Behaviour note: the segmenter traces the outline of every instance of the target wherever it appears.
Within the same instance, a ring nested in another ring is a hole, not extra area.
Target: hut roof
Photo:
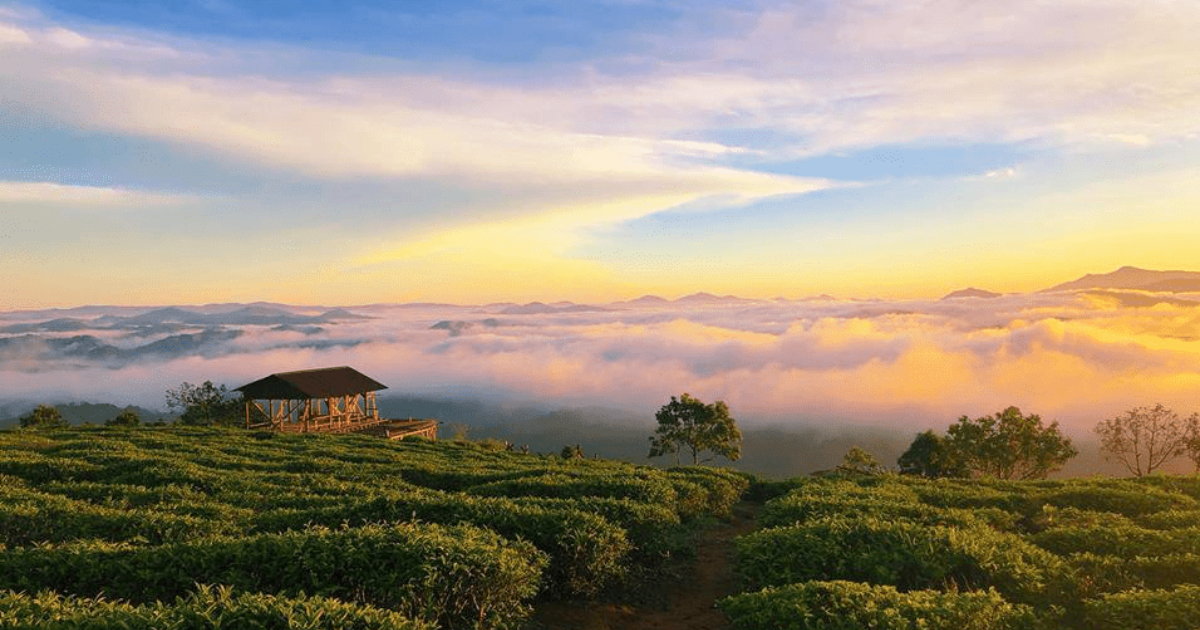
[[[322,398],[358,394],[385,389],[386,386],[349,367],[341,367],[314,369],[273,374],[235,389],[251,399],[292,400]]]

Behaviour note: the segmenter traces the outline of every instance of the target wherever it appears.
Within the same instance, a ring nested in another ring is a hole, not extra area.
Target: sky
[[[269,301],[296,304],[618,300],[653,294],[675,297],[699,291],[763,298],[817,295],[924,300],[970,285],[1002,292],[1025,292],[1125,266],[1200,270],[1200,4],[1190,0],[1013,0],[1009,2],[847,0],[810,2],[618,0],[405,3],[357,2],[35,0],[0,4],[0,311],[91,304],[140,305]]]

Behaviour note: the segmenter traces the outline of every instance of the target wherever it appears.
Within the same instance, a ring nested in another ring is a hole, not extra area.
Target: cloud
[[[152,192],[110,187],[70,185],[47,182],[0,181],[0,203],[27,204],[54,204],[58,205],[123,207],[176,204],[193,201],[195,197],[184,195]]]
[[[769,160],[796,154],[814,155],[876,145],[962,141],[1064,144],[1120,142],[1153,143],[1195,135],[1200,125],[1193,113],[1200,104],[1200,8],[1169,0],[1047,3],[1026,0],[989,6],[958,0],[914,4],[851,0],[833,5],[758,6],[700,36],[684,27],[712,9],[692,9],[675,28],[646,36],[661,48],[632,52],[638,71],[609,69],[593,60],[573,74],[555,68],[553,86],[480,70],[463,68],[458,78],[414,71],[386,60],[344,56],[330,63],[329,53],[165,38],[111,31],[95,34],[10,16],[0,32],[9,52],[0,72],[25,86],[15,97],[76,125],[193,144],[234,158],[297,170],[313,177],[458,176],[527,183],[649,177],[720,178],[731,193],[762,175],[718,167],[724,156],[747,155]],[[319,54],[327,67],[373,67],[369,73],[301,71]],[[716,142],[714,132],[733,129],[773,130],[767,143],[729,132]]]
[[[842,423],[915,429],[943,428],[960,415],[982,416],[1012,405],[1061,423],[1074,435],[1086,435],[1097,421],[1135,405],[1163,403],[1191,413],[1200,379],[1200,308],[1178,304],[1131,308],[1069,294],[1017,295],[975,301],[811,302],[768,301],[696,303],[520,315],[502,314],[507,307],[383,306],[353,308],[377,318],[328,323],[316,335],[264,325],[238,327],[238,334],[213,334],[178,353],[140,352],[136,349],[179,336],[180,330],[134,339],[100,337],[134,357],[117,369],[79,355],[56,358],[45,353],[51,338],[66,339],[66,334],[25,335],[7,343],[9,354],[0,356],[0,398],[65,392],[120,403],[156,404],[164,387],[210,379],[236,386],[272,372],[330,365],[352,365],[390,386],[389,394],[470,395],[568,405],[603,405],[648,414],[670,396],[686,391],[705,399],[726,399],[740,419],[756,424],[836,418]],[[452,333],[433,326],[443,320],[479,323]],[[106,388],[115,386],[124,398],[116,399]]]

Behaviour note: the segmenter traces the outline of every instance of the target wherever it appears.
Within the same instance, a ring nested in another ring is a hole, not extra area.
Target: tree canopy
[[[963,416],[948,428],[946,442],[951,457],[960,462],[971,475],[978,476],[991,476],[1001,479],[1040,479],[1057,470],[1078,453],[1069,439],[1062,434],[1056,421],[1046,426],[1038,414],[1025,415],[1014,405],[998,413],[973,419]]]
[[[224,385],[216,386],[210,381],[206,381],[199,386],[186,382],[182,383],[178,389],[166,391],[166,401],[169,408],[183,410],[178,421],[186,425],[204,425],[223,424],[236,425],[240,423],[240,411],[243,403],[239,398],[229,393]]]
[[[897,463],[901,474],[920,476],[931,479],[965,477],[968,473],[964,465],[951,451],[944,438],[930,429],[917,435],[909,447],[899,458]]]
[[[857,446],[852,446],[844,456],[841,464],[836,467],[837,472],[853,475],[877,475],[887,471],[878,460],[869,452]]]
[[[691,454],[693,465],[720,456],[732,461],[740,459],[742,436],[734,418],[730,417],[727,405],[722,400],[708,405],[684,392],[678,399],[674,397],[656,413],[657,427],[654,435],[650,437],[650,447],[649,458],[673,454],[678,465],[680,451],[685,450]],[[705,452],[712,452],[711,456],[702,460],[698,457]]]
[[[1188,453],[1193,431],[1191,427],[1196,423],[1195,417],[1185,420],[1172,410],[1159,404],[1152,407],[1135,407],[1115,417],[1104,420],[1096,425],[1095,430],[1101,441],[1101,448],[1107,459],[1120,461],[1131,474],[1139,477],[1151,473],[1173,458]]]
[[[53,405],[40,404],[28,414],[19,418],[19,423],[20,427],[28,429],[44,429],[65,428],[70,425],[63,417],[60,411]]]
[[[119,414],[104,422],[105,426],[114,427],[128,427],[139,426],[141,423],[140,415],[133,409],[124,409]]]

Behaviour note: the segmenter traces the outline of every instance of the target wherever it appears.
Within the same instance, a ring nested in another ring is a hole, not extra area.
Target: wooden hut
[[[387,387],[352,368],[344,366],[277,373],[237,388],[245,397],[245,425],[247,429],[265,429],[286,432],[320,432],[335,433],[358,432],[393,439],[414,436],[437,440],[437,421],[432,419],[393,420],[380,418],[374,393]]]
[[[349,367],[337,367],[277,373],[237,388],[246,398],[245,423],[247,428],[264,428],[287,432],[347,432],[381,424],[387,421],[380,418],[374,393],[387,387]]]

